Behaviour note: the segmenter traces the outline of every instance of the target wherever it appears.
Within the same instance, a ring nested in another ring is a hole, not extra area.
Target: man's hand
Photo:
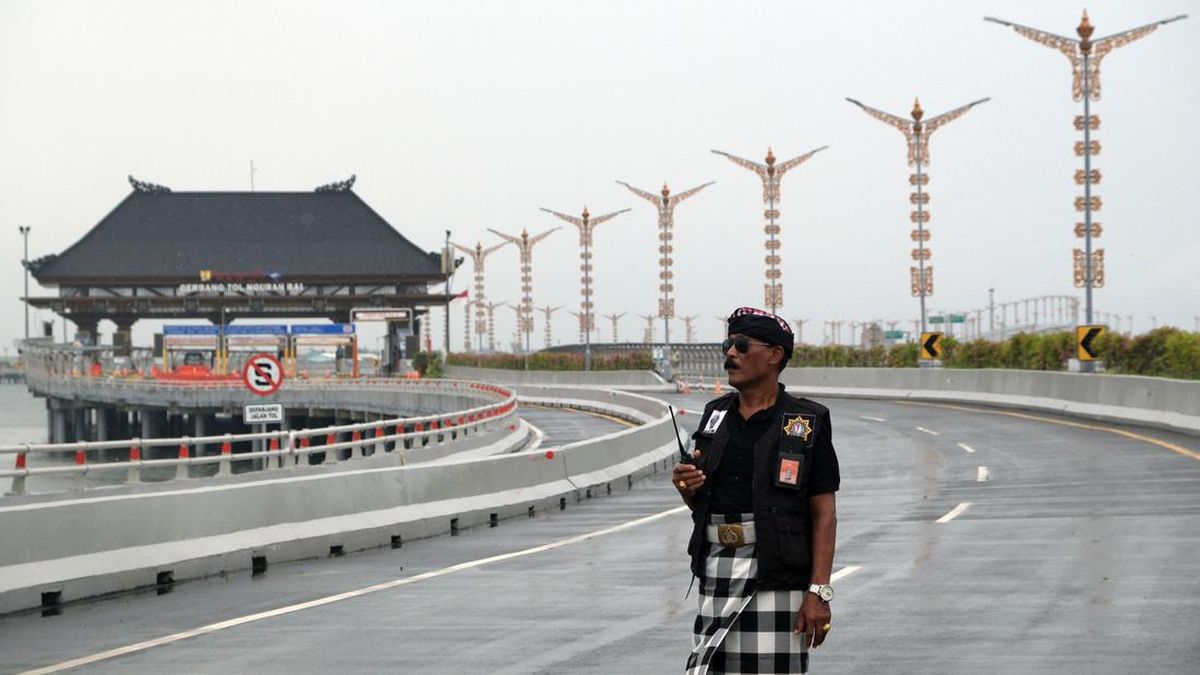
[[[803,601],[797,615],[794,632],[800,635],[803,644],[807,647],[816,647],[822,644],[828,632],[825,627],[829,625],[831,620],[831,612],[829,603],[823,601],[813,593],[805,592]]]
[[[673,483],[685,500],[689,501],[700,488],[704,485],[705,477],[702,471],[694,464],[677,463],[674,468],[672,478]],[[693,458],[699,458],[701,453],[697,450],[693,452]]]

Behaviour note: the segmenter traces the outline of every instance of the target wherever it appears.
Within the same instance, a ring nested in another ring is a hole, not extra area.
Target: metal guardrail
[[[176,466],[176,479],[192,478],[189,467],[218,464],[217,475],[231,475],[233,461],[262,460],[263,471],[273,464],[281,470],[296,466],[305,458],[317,453],[324,453],[321,463],[339,462],[342,450],[349,449],[349,459],[365,457],[364,447],[373,448],[373,452],[396,452],[398,465],[407,463],[406,450],[433,444],[444,445],[488,431],[492,425],[515,417],[517,405],[516,393],[505,387],[485,383],[443,380],[409,381],[374,377],[343,382],[291,383],[291,391],[366,389],[437,392],[498,401],[457,411],[413,417],[401,417],[323,428],[209,436],[79,442],[56,444],[23,444],[0,446],[0,458],[16,454],[15,468],[0,470],[0,479],[12,478],[11,494],[24,494],[26,477],[37,475],[74,474],[77,478],[76,489],[86,489],[85,475],[97,471],[126,471],[128,482],[140,482],[142,468]],[[120,383],[118,387],[161,392],[176,388],[217,390],[237,390],[239,386],[219,383],[184,384],[138,381]],[[74,453],[75,463],[62,466],[28,467],[28,455]],[[91,462],[89,455],[103,450],[129,450],[127,461]],[[233,442],[259,441],[267,446],[267,450],[233,454]],[[142,456],[145,449],[176,448],[177,458],[146,459]],[[206,446],[220,446],[220,455],[200,455],[193,452]],[[351,436],[349,441],[337,440],[344,434]],[[314,446],[314,437],[325,441]]]

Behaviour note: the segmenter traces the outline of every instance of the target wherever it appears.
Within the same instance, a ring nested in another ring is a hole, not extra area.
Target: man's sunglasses
[[[775,346],[768,343],[753,340],[743,337],[737,337],[735,338],[726,338],[721,344],[723,354],[728,351],[730,347],[734,347],[739,354],[746,354],[749,350],[751,345],[754,344],[770,347]]]

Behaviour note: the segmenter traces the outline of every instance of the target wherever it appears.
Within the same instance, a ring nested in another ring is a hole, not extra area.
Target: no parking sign
[[[242,371],[242,379],[244,384],[252,393],[262,396],[268,396],[278,391],[282,384],[283,378],[283,370],[280,362],[273,354],[261,353],[255,355],[248,360]]]

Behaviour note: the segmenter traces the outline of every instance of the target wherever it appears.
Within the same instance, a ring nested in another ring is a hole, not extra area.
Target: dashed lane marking
[[[1074,428],[1098,431],[1109,433],[1161,447],[1186,457],[1200,461],[1200,453],[1170,442],[1142,434],[1117,428],[1050,418],[1024,413],[934,403],[911,401],[894,401],[898,404],[930,407],[982,414],[998,415],[1041,422]]]
[[[860,415],[859,419],[870,421],[879,422],[885,422],[888,421],[884,418],[872,416]]]
[[[966,444],[962,443],[958,443],[958,446],[968,453],[972,453],[972,454],[976,452],[974,448]]]
[[[977,469],[977,475],[976,482],[987,482],[989,477],[989,472],[988,467],[984,466],[978,466]]]
[[[917,426],[916,430],[932,435],[936,436],[940,435],[940,432],[935,431],[923,427]]]
[[[409,577],[389,581],[308,601],[214,623],[188,630],[27,671],[26,675],[58,672],[138,652],[266,619],[289,614],[400,587],[483,566],[561,548],[636,527],[687,511],[687,505],[671,509],[609,527],[534,547],[456,564]]]
[[[862,566],[854,565],[845,567],[833,573],[830,578],[830,583],[835,582],[861,569]]]
[[[955,518],[965,511],[972,504],[969,502],[963,502],[958,505],[952,510],[935,521],[937,523],[947,523]]]

